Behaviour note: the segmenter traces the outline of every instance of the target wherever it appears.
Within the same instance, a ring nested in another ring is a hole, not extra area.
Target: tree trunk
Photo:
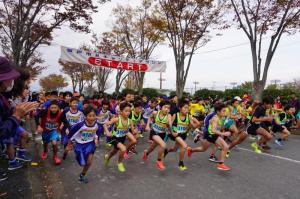
[[[176,94],[179,99],[181,99],[183,96],[183,92],[185,84],[184,81],[184,74],[183,76],[184,71],[181,69],[184,68],[184,62],[183,62],[179,60],[177,64],[176,65]],[[177,60],[176,57],[175,59]]]
[[[143,86],[144,82],[145,72],[140,72],[138,82],[137,81],[138,85],[138,94],[141,95],[143,91]]]
[[[116,77],[116,81],[115,92],[118,96],[120,90],[121,84],[120,86],[122,73],[119,71],[118,70]]]
[[[253,96],[255,101],[262,102],[262,98],[265,85],[265,82],[261,81],[256,81],[258,82],[253,82]]]

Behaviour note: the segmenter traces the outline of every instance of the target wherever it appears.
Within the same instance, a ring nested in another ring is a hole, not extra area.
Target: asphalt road
[[[153,198],[192,199],[196,198],[211,199],[287,199],[300,199],[300,136],[293,135],[286,143],[283,149],[278,148],[273,141],[269,143],[272,148],[269,154],[265,154],[257,155],[250,150],[250,139],[241,145],[239,150],[233,150],[231,156],[226,163],[233,168],[230,172],[218,171],[215,164],[208,161],[208,157],[209,153],[194,154],[192,158],[185,161],[188,170],[184,172],[179,171],[177,167],[178,153],[169,154],[165,161],[167,169],[164,171],[157,170],[155,166],[156,151],[150,155],[149,161],[145,163],[141,160],[142,150],[148,146],[146,138],[143,138],[138,146],[139,155],[131,155],[130,159],[125,162],[126,169],[126,173],[118,173],[116,166],[117,157],[113,158],[108,168],[103,167],[103,158],[104,154],[108,149],[103,145],[96,151],[93,164],[87,176],[90,182],[87,184],[82,184],[78,182],[78,176],[81,170],[76,161],[73,153],[59,166],[54,166],[50,157],[45,161],[40,163],[46,173],[46,189],[48,197],[53,198],[67,198],[74,199],[78,198],[93,199],[119,198],[126,199]],[[196,145],[189,139],[188,143],[192,146]],[[170,140],[167,145],[174,144]],[[34,194],[32,198],[36,198]]]

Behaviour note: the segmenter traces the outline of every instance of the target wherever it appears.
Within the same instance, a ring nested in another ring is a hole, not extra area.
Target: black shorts
[[[251,124],[249,123],[246,129],[246,131],[248,134],[256,136],[257,135],[257,131],[256,133],[257,129],[259,129],[261,126],[258,124]]]
[[[158,133],[153,130],[150,131],[150,135],[149,139],[152,140],[154,139],[152,139],[154,135],[156,135],[160,136],[162,140],[164,140],[166,136],[166,133]]]
[[[283,126],[276,124],[275,123],[272,127],[272,131],[275,133],[278,132],[282,132],[284,130]]]
[[[187,136],[187,133],[180,133],[182,134],[178,134],[177,137],[180,137],[184,140],[186,140]],[[171,140],[174,141],[176,140],[176,136],[175,138],[172,134],[170,134],[168,135]]]
[[[117,143],[121,143],[124,144],[126,140],[126,136],[120,137],[113,136],[111,139],[110,143],[117,149],[118,149],[117,145],[119,144]]]
[[[203,138],[209,142],[215,144],[216,140],[218,139],[219,135],[215,134],[209,134],[207,131],[205,134],[204,132],[204,137]]]

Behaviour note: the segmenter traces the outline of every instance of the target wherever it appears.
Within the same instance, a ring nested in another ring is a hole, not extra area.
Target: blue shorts
[[[85,166],[87,163],[88,156],[91,154],[95,154],[94,153],[96,149],[95,142],[93,141],[91,142],[83,144],[77,143],[76,142],[74,149],[75,154],[77,162],[78,162],[80,166]]]
[[[104,135],[104,129],[103,124],[99,124],[101,125],[98,125],[99,131],[98,129],[97,134],[98,138],[100,138],[100,136]]]
[[[57,130],[53,130],[48,132],[43,132],[42,135],[42,139],[45,144],[47,144],[54,140],[55,140],[59,141],[60,139],[59,132]]]

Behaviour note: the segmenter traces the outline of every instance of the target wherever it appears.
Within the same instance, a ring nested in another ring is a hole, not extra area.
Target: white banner
[[[70,48],[61,46],[61,55],[60,60],[64,62],[70,62],[82,64],[88,64],[102,67],[106,67],[116,69],[121,69],[134,71],[149,72],[165,72],[166,68],[166,61],[158,61],[148,60],[136,59],[126,58],[118,56],[114,56],[93,52],[88,52],[83,50]]]

